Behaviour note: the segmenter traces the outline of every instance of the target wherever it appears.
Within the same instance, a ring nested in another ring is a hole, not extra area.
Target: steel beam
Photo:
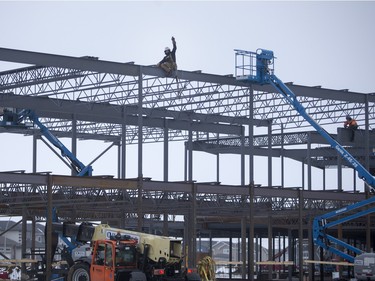
[[[114,105],[76,101],[61,100],[48,98],[2,94],[0,97],[0,102],[4,107],[26,108],[34,110],[39,117],[57,118],[71,120],[73,113],[78,120],[92,122],[102,123],[123,124],[124,120],[122,113],[123,106],[126,117],[126,121],[127,125],[138,126],[138,107],[134,106],[126,106]],[[203,114],[176,112],[160,109],[148,109],[146,108],[141,110],[144,115],[143,119],[143,126],[152,127],[164,128],[165,125],[164,118],[168,118],[168,125],[170,129],[183,130],[188,130],[190,127],[194,131],[220,133],[238,135],[241,133],[241,126],[234,124],[229,125],[217,123],[210,123],[208,122],[235,121],[236,119],[204,116]],[[176,119],[171,119],[177,117]]]
[[[125,75],[138,76],[139,72],[139,65],[128,63],[121,63],[101,60],[90,57],[75,57],[20,50],[5,48],[0,48],[0,60],[5,61],[31,65],[40,66],[50,66],[77,69],[102,73],[109,73]],[[298,96],[304,96],[324,99],[330,97],[337,100],[352,102],[365,102],[365,94],[356,93],[344,90],[348,95],[342,95],[343,90],[334,90],[326,89],[319,87],[310,87],[295,85],[292,83],[286,83],[289,88]],[[216,75],[194,72],[182,71],[178,71],[178,77],[182,79],[197,81],[208,82],[232,85],[246,86],[246,83],[238,81],[233,77],[228,76]],[[160,69],[153,66],[142,66],[142,73],[151,76],[164,77],[164,73]],[[270,85],[257,85],[253,84],[254,90],[266,92],[275,92]],[[371,96],[369,102],[375,102],[375,96]]]

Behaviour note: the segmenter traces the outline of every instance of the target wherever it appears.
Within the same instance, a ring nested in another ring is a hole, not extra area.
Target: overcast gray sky
[[[175,36],[178,45],[177,56],[178,67],[182,70],[201,70],[206,73],[229,74],[234,72],[234,49],[254,50],[261,48],[273,50],[277,58],[275,65],[275,73],[283,81],[309,86],[320,85],[325,88],[342,89],[366,93],[375,92],[374,75],[375,56],[374,52],[375,2],[369,1],[319,1],[315,2],[307,1],[151,1],[23,1],[0,1],[1,47],[73,56],[96,56],[103,60],[122,62],[134,61],[136,64],[147,65],[155,64],[162,58],[164,47],[171,46],[170,36]],[[0,164],[0,170],[24,169],[31,170],[31,138],[20,136],[16,137],[3,134],[1,143],[17,138],[17,143],[22,143],[15,152],[5,146],[0,145],[0,153],[9,157],[9,162]],[[196,161],[208,161],[212,164],[203,171],[196,171],[194,178],[200,181],[208,181],[215,180],[215,160],[212,156],[196,154]],[[94,167],[94,172],[101,174],[114,174],[113,170],[108,170],[105,163],[112,162],[118,151],[113,150]],[[146,164],[143,175],[162,180],[161,168]],[[235,159],[235,176],[223,174],[223,183],[239,184],[239,161]],[[38,163],[38,170],[59,173],[64,164]],[[182,160],[180,159],[171,168],[170,174],[171,180],[181,180]],[[255,181],[267,185],[267,177],[262,173],[257,173]],[[87,163],[95,158],[88,153],[81,156],[80,160]],[[6,70],[15,66],[0,62],[0,70]],[[179,159],[183,156],[181,149],[175,148]],[[295,178],[286,180],[286,185],[293,185]],[[86,148],[86,143],[77,153],[82,154]],[[179,169],[176,177],[173,169]],[[137,157],[130,152],[128,157]],[[137,176],[131,171],[128,176]],[[44,150],[42,142],[38,147]],[[274,184],[278,184],[279,179],[275,179]],[[23,139],[27,139],[25,145]]]

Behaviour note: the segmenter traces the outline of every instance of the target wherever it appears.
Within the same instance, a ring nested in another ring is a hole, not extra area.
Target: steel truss
[[[290,225],[296,222],[300,208],[304,209],[303,220],[321,213],[331,211],[364,199],[366,195],[358,193],[346,193],[311,191],[306,191],[299,189],[264,187],[225,186],[213,184],[185,183],[173,183],[131,180],[101,179],[93,178],[89,181],[84,181],[80,178],[62,176],[0,173],[0,177],[3,182],[5,178],[9,182],[0,184],[1,195],[0,210],[2,215],[22,215],[26,211],[28,217],[36,217],[43,220],[48,203],[48,186],[44,183],[51,179],[51,192],[52,204],[57,209],[60,218],[67,221],[100,221],[113,220],[125,217],[129,220],[137,218],[139,214],[154,218],[170,214],[172,207],[174,216],[188,216],[195,207],[199,225],[209,222],[216,222],[230,218],[235,221],[236,218],[250,215],[250,204],[254,205],[254,218],[261,218],[271,216],[276,226],[280,227],[284,224]],[[250,198],[250,188],[254,188],[254,197]],[[18,183],[21,181],[30,181],[35,183]],[[302,194],[302,205],[300,200]]]
[[[178,78],[166,78],[160,69],[155,67],[103,61],[92,57],[76,58],[0,48],[0,60],[26,64],[31,66],[0,73],[0,102],[3,107],[30,108],[36,111],[45,125],[58,136],[73,137],[72,128],[76,128],[75,137],[129,144],[166,141],[191,141],[194,133],[194,149],[217,153],[234,153],[244,143],[252,143],[258,149],[268,149],[271,145],[274,155],[280,155],[280,146],[301,144],[305,145],[313,139],[320,139],[314,132],[301,132],[311,126],[302,118],[268,85],[251,85],[238,81],[233,77],[183,71],[177,71]],[[52,184],[52,201],[59,209],[59,215],[66,220],[135,220],[140,217],[156,218],[160,215],[173,215],[192,216],[193,211],[202,229],[216,222],[237,222],[243,217],[253,217],[261,225],[264,217],[271,216],[275,226],[296,228],[302,219],[306,226],[310,216],[364,199],[364,194],[356,193],[318,192],[269,187],[256,187],[254,197],[250,197],[248,186],[229,186],[188,182],[180,183],[145,181],[121,181],[122,189],[112,185],[114,179],[91,179],[106,182],[101,186],[85,177],[76,185],[56,183]],[[375,96],[366,94],[297,85],[287,83],[311,116],[328,131],[342,125],[345,115],[350,114],[369,130],[375,128]],[[46,178],[51,176],[39,175],[41,182],[26,174],[17,175],[17,180],[8,175],[0,174],[1,187],[0,212],[6,215],[21,215],[25,212],[41,219],[45,216],[45,207],[48,202]],[[257,134],[245,137],[255,126],[264,127],[270,132],[268,136]],[[11,131],[26,134],[36,134],[35,128]],[[327,162],[319,163],[321,155],[315,155],[315,166],[324,167]],[[324,161],[335,156],[328,153]]]
[[[253,125],[265,125],[264,120],[272,120],[274,130],[280,129],[281,123],[285,129],[305,128],[309,126],[282,98],[269,87],[254,85],[250,87],[238,81],[232,77],[227,77],[185,72],[178,72],[179,79],[163,78],[158,69],[130,64],[122,64],[125,75],[119,74],[118,68],[113,67],[112,72],[104,72],[90,71],[77,68],[87,62],[100,65],[108,62],[100,61],[91,57],[77,58],[67,57],[75,62],[76,68],[72,68],[53,66],[34,66],[0,73],[0,92],[7,93],[12,92],[18,95],[45,97],[61,100],[82,101],[92,103],[107,103],[113,105],[124,105],[141,106],[145,109],[167,109],[176,113],[172,118],[195,118],[194,114],[205,114],[207,119],[214,115],[227,116],[233,118],[228,122],[238,124],[238,120],[232,119],[238,117],[242,119],[242,123],[248,124],[243,119],[250,117],[254,119]],[[310,115],[321,125],[341,124],[346,114],[350,114],[363,124],[368,120],[370,131],[374,126],[374,97],[345,90],[339,91],[313,87],[296,86],[291,83],[287,84],[296,94]],[[108,124],[93,124],[80,122],[78,132],[103,133],[109,135],[119,135],[121,130],[120,126],[108,126]],[[26,63],[31,59],[32,54],[25,52],[17,51],[21,59],[3,58],[10,50],[1,48],[0,51],[4,54],[0,59]],[[145,140],[159,141],[163,132],[154,128],[145,134]],[[49,120],[49,128],[70,128],[71,124],[62,120]],[[51,64],[64,64],[64,58],[60,58],[59,63],[53,63],[54,55],[40,54],[51,60]],[[186,134],[177,137],[172,133],[169,137],[173,140],[187,139]],[[137,139],[135,130],[129,132],[128,141]],[[183,112],[191,112],[190,116],[178,116]],[[365,104],[368,104],[368,115],[366,119]],[[199,138],[208,138],[203,133]],[[142,90],[141,101],[139,94]]]

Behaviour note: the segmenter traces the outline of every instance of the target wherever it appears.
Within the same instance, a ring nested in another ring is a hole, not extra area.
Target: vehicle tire
[[[76,263],[70,268],[68,274],[67,281],[90,281],[90,272],[89,265],[85,263]]]

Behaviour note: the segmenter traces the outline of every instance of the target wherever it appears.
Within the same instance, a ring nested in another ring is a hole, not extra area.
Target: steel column
[[[268,186],[272,186],[272,166],[272,156],[270,152],[272,151],[272,123],[270,120],[268,127],[268,152],[269,152],[267,157],[268,163],[268,171],[267,169],[268,175]]]
[[[71,147],[71,151],[74,156],[77,156],[77,121],[76,114],[72,114],[72,130]],[[75,176],[76,174],[76,173],[72,167],[71,169],[71,175]]]
[[[285,125],[281,124],[281,187],[284,187],[285,185],[285,174],[284,176],[285,170],[285,166],[284,149],[284,126]]]
[[[299,225],[298,223],[298,228],[299,252],[299,263],[298,261],[299,267],[300,271],[299,269],[300,274],[299,279],[301,281],[303,281],[303,272],[304,274],[303,267],[303,217],[304,203],[303,190],[299,190],[299,196],[298,200],[299,204],[298,215]]]
[[[311,190],[312,188],[312,174],[311,157],[311,139],[309,134],[309,136],[307,146],[307,186],[308,190]]]
[[[191,129],[189,129],[188,135],[189,133],[188,140],[188,181],[192,182],[193,180],[193,143],[192,141],[193,133]]]
[[[254,204],[255,200],[254,195],[254,184],[252,181],[249,186],[249,238],[248,242],[249,246],[249,258],[248,262],[249,268],[249,274],[248,279],[252,281],[254,281],[255,277],[254,277],[254,238],[255,232],[254,225],[255,227],[254,218]],[[255,250],[258,255],[258,248],[255,249]]]
[[[343,190],[342,179],[343,171],[342,158],[340,154],[338,152],[337,154],[337,183],[338,181],[337,187],[338,191],[342,191]]]
[[[270,216],[269,215],[267,219],[268,227],[267,225],[268,243],[268,260],[272,260],[272,255],[274,247],[273,246],[273,234],[272,221],[272,217]],[[269,265],[268,268],[268,280],[272,280],[273,265]]]
[[[32,148],[33,146],[32,154],[33,152],[32,161],[32,172],[35,173],[37,172],[37,140],[38,138],[36,134],[33,134],[32,139],[33,137]]]
[[[52,274],[52,227],[53,205],[52,189],[53,185],[53,176],[49,175],[48,174],[47,191],[47,207],[46,226],[47,230],[46,241],[46,280],[51,280]]]
[[[25,208],[23,208],[22,213],[22,229],[21,234],[22,232],[21,247],[21,257],[22,259],[26,258],[26,254],[27,238],[27,218],[28,220],[27,209]],[[21,270],[22,272],[26,272],[26,267],[25,263],[22,263],[21,266]]]
[[[126,129],[126,120],[125,107],[123,107],[122,110],[122,117],[123,121],[121,125],[121,140],[120,144],[121,150],[121,166],[120,164],[121,170],[121,177],[119,178],[125,179],[126,177],[126,136],[127,138]]]
[[[163,149],[164,147],[163,156],[163,179],[164,181],[168,181],[169,176],[168,171],[169,173],[169,139],[168,132],[169,134],[168,125],[168,119],[165,119],[164,122],[165,126],[164,127],[164,136],[163,145],[164,143]]]
[[[138,177],[140,180],[143,176],[143,125],[143,112],[142,108],[143,102],[143,87],[142,66],[139,66],[138,81]]]
[[[252,184],[254,183],[254,124],[253,120],[254,116],[254,93],[252,85],[250,85],[249,90],[250,97],[248,102],[249,108],[249,122],[248,127],[249,133],[248,131],[249,139],[249,183]]]
[[[240,181],[241,185],[245,186],[245,141],[244,130],[242,130],[240,138],[241,140],[241,144],[240,151],[241,151],[240,158],[240,171],[241,169],[240,177]]]
[[[245,216],[244,215],[241,219],[241,255],[239,260],[242,260],[241,271],[242,275],[242,279],[246,279],[246,267],[247,261],[246,256],[246,244],[247,246],[246,240],[247,234],[246,236],[247,221],[247,217]],[[239,246],[238,248],[238,252],[240,250]]]

